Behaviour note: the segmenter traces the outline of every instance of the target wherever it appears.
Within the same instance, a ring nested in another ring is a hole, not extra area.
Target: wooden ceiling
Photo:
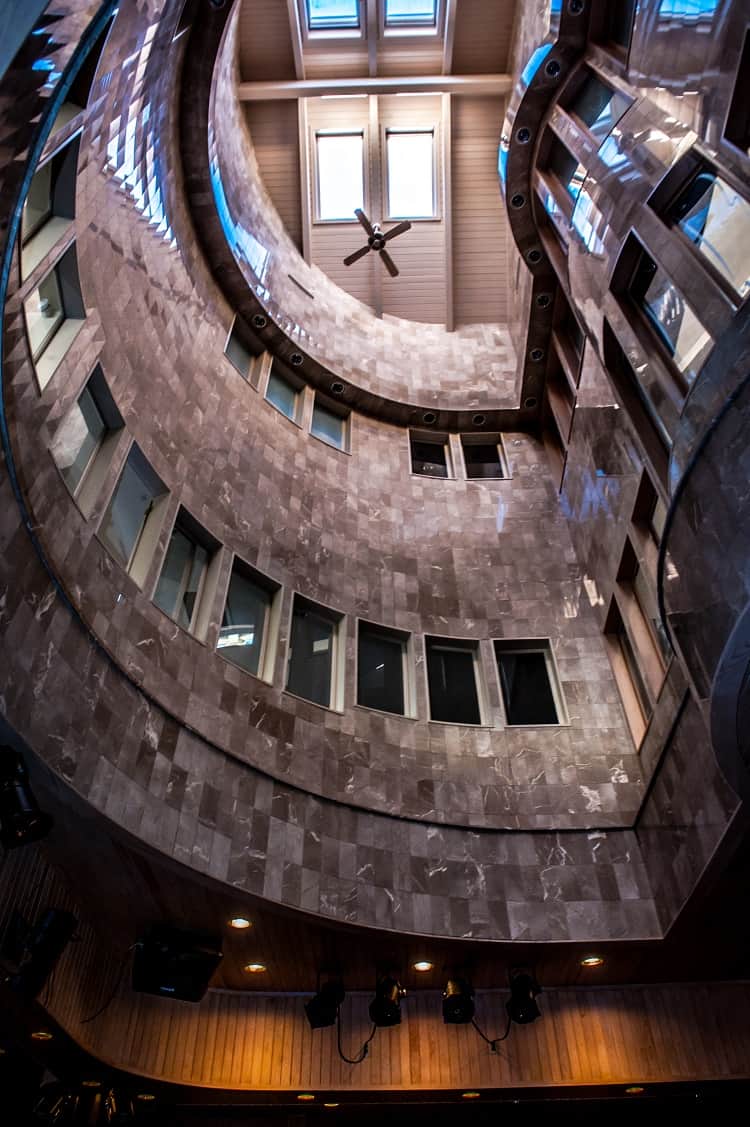
[[[244,0],[239,17],[239,73],[248,125],[266,190],[300,253],[378,314],[444,325],[449,329],[475,323],[504,324],[507,320],[509,234],[497,178],[497,152],[507,96],[499,82],[480,89],[467,83],[479,75],[483,81],[507,75],[517,0],[441,0],[437,35],[383,35],[382,0],[363,0],[363,35],[315,38],[306,34],[304,0]],[[314,215],[314,138],[316,130],[364,127],[366,150],[366,208],[374,221],[383,218],[384,128],[435,128],[437,163],[437,218],[419,221],[390,248],[401,274],[393,280],[373,254],[347,268],[342,260],[364,243],[364,231],[355,223],[316,223]],[[389,80],[388,91],[355,98],[332,98],[328,81],[350,81],[349,94],[361,91],[368,79]],[[419,75],[437,79],[430,94],[406,96],[409,81]],[[322,81],[311,98],[302,87],[290,90],[288,83]]]

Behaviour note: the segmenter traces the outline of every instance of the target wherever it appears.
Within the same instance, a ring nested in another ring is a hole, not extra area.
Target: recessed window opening
[[[746,153],[750,153],[750,99],[747,94],[750,87],[750,28],[745,33],[743,45],[724,133],[725,138],[736,147]]]
[[[340,656],[339,634],[341,629],[341,617],[334,612],[310,602],[296,594],[294,600],[286,689],[296,695],[328,708],[339,706],[341,693],[339,672]]]
[[[21,254],[22,276],[27,277],[69,228],[75,215],[75,199],[76,175],[80,138],[79,134],[50,159],[38,168],[32,180],[23,208],[21,229],[22,247]]]
[[[655,587],[655,575],[651,583],[640,562],[629,537],[625,544],[617,576],[620,592],[621,607],[626,619],[643,674],[644,680],[650,691],[651,697],[655,700],[661,687],[664,671],[671,656],[671,647],[659,615]]]
[[[586,170],[560,140],[554,137],[551,142],[548,155],[547,166],[556,177],[569,196],[575,201],[586,176]]]
[[[688,384],[692,382],[713,345],[713,340],[664,270],[644,251],[640,255],[629,289],[632,297],[642,310],[660,342]]]
[[[292,421],[296,422],[298,418],[300,397],[299,390],[279,369],[278,365],[273,363],[266,388],[265,397],[274,407]]]
[[[307,24],[310,31],[359,28],[360,24],[359,7],[359,0],[305,0],[307,13]]]
[[[700,253],[729,284],[739,298],[744,298],[750,290],[750,204],[711,169],[704,166],[691,180],[679,194],[669,209],[667,215],[696,247]]]
[[[236,315],[233,322],[225,344],[224,352],[230,362],[245,379],[249,379],[253,364],[255,359],[262,354],[263,350],[257,338],[241,316]]]
[[[579,88],[567,108],[583,122],[599,144],[603,142],[627,109],[630,103],[625,95],[609,87],[593,73],[589,71],[583,83]]]
[[[80,395],[60,428],[51,447],[51,452],[68,488],[74,496],[80,496],[85,482],[87,494],[89,481],[95,476],[100,485],[112,453],[115,439],[125,424],[107,386],[101,368],[97,365]]]
[[[437,18],[437,0],[385,0],[385,27],[435,27]]]
[[[636,4],[636,0],[608,0],[605,6],[606,14],[606,25],[604,39],[627,51],[630,45]]]
[[[557,681],[549,642],[495,641],[495,650],[506,717],[507,725],[556,725],[562,722],[561,694]]]
[[[206,602],[209,565],[220,545],[201,527],[188,512],[181,507],[177,516],[154,595],[154,603],[184,629],[192,633],[199,633],[200,613]]]
[[[71,245],[54,266],[24,301],[24,313],[30,350],[34,361],[40,386],[44,388],[85,320],[85,310],[80,290],[75,245]]]
[[[234,559],[217,645],[218,652],[227,660],[254,675],[270,681],[273,673],[272,637],[275,637],[273,620],[278,601],[278,586],[252,570],[239,558]]]
[[[478,688],[478,645],[472,642],[434,637],[425,637],[427,672],[431,720],[462,724],[482,724]]]
[[[355,210],[364,208],[364,136],[362,131],[340,132],[320,132],[315,133],[317,185],[317,217],[319,221],[338,222],[347,221],[356,222]]]
[[[627,720],[635,745],[639,746],[645,732],[648,719],[651,713],[651,703],[636,655],[625,627],[616,602],[613,598],[605,625],[605,637],[614,674]]]
[[[359,705],[385,712],[401,715],[408,714],[407,695],[407,662],[408,640],[406,635],[360,621],[358,625],[357,680],[357,701]]]
[[[320,397],[316,395],[313,410],[310,428],[311,434],[328,444],[340,450],[346,450],[347,446],[349,420],[347,416],[330,409],[320,401]]]
[[[387,214],[391,219],[415,218],[433,218],[436,213],[434,138],[434,130],[399,130],[387,129],[386,135],[387,189]]]
[[[168,496],[166,487],[148,462],[138,446],[133,443],[109,504],[104,514],[99,531],[100,538],[110,552],[135,579],[142,584],[155,547],[163,515],[163,504]]]
[[[507,476],[502,451],[500,435],[482,434],[480,435],[461,435],[461,443],[467,479],[492,479],[503,478]]]
[[[421,476],[427,476],[445,478],[450,476],[450,464],[447,435],[434,435],[424,436],[416,434],[410,434],[410,452],[412,473]]]

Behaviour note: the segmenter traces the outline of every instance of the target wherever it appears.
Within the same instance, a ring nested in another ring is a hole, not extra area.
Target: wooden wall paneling
[[[281,100],[270,102],[244,102],[244,110],[261,177],[271,199],[289,235],[297,248],[303,251],[302,196],[301,190],[302,174],[300,163],[298,104],[296,100]]]
[[[492,4],[484,0],[457,0],[452,61],[452,73],[459,74],[493,73],[506,71],[508,67],[516,7],[521,5],[513,0],[493,0]]]
[[[255,0],[242,4],[239,12],[238,41],[239,73],[243,81],[260,81],[296,77],[294,49],[287,5],[280,0]]]

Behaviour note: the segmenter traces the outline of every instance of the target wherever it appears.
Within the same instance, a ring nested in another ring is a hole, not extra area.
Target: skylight
[[[361,132],[345,133],[316,133],[318,204],[318,219],[325,221],[349,220],[356,222],[354,210],[364,207],[363,136]]]
[[[344,28],[359,28],[359,0],[307,0],[308,27],[311,31]]]
[[[435,213],[433,131],[407,131],[401,132],[388,130],[387,137],[388,214],[390,218],[432,218]]]
[[[387,27],[410,26],[435,26],[436,19],[437,0],[385,0],[385,23]]]

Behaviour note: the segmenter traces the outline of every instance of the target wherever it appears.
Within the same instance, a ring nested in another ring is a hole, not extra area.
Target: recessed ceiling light
[[[251,927],[252,925],[251,921],[245,917],[238,916],[230,919],[229,923],[232,928],[239,930],[243,930]]]
[[[413,963],[413,970],[420,972],[425,972],[433,969],[433,963],[427,960],[419,960]]]
[[[265,964],[258,962],[253,962],[245,965],[244,970],[250,973],[259,973],[263,972],[267,969]]]
[[[476,1099],[480,1098],[480,1091],[466,1091],[462,1093],[462,1098],[468,1100]]]
[[[156,1097],[151,1093],[139,1093],[136,1098],[140,1101],[147,1102],[154,1101]]]
[[[307,1102],[314,1101],[315,1095],[311,1093],[301,1093],[297,1095],[297,1101]]]
[[[39,1030],[31,1032],[31,1038],[38,1041],[48,1041],[52,1039],[54,1035],[50,1032],[45,1030]]]
[[[580,964],[583,967],[598,967],[604,964],[604,958],[599,955],[592,954],[586,956],[581,959]]]
[[[338,1102],[327,1102],[323,1104],[324,1108],[332,1109],[340,1106]]]
[[[626,1094],[640,1094],[644,1092],[645,1088],[641,1086],[630,1086],[625,1089]]]
[[[81,1085],[82,1087],[91,1088],[98,1088],[101,1086],[101,1082],[98,1080],[92,1079],[82,1080]]]

